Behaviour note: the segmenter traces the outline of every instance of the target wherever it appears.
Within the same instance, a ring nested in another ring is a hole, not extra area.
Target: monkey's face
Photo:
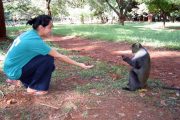
[[[132,53],[135,53],[140,49],[136,46],[132,46],[131,50],[132,48]]]
[[[132,49],[132,53],[134,53],[138,52],[138,50],[142,47],[140,43],[134,43],[131,48]]]

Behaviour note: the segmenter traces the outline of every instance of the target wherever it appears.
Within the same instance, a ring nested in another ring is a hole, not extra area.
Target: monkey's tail
[[[180,88],[172,87],[163,86],[162,88],[165,89],[172,90],[176,90],[180,92]]]

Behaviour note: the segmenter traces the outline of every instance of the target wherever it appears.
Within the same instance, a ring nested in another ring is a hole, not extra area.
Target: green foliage
[[[71,6],[73,8],[81,8],[87,4],[87,1],[85,0],[68,0],[67,2],[69,6]]]
[[[67,11],[67,4],[66,6],[67,1],[65,0],[52,0],[50,5],[51,7],[51,11],[53,16],[55,17],[64,16],[62,15],[68,16],[69,14]]]
[[[39,14],[43,14],[43,11],[36,6],[33,5],[31,1],[32,0],[14,0],[10,2],[5,2],[4,5],[4,9],[5,13],[8,13],[8,19],[13,19],[14,15],[15,16],[21,19],[28,19]]]
[[[132,11],[132,8],[137,8],[137,4],[138,4],[136,1],[132,0],[105,0],[107,4],[117,15],[119,19],[119,23],[120,21],[123,26],[124,24],[125,18],[127,15],[127,13]]]
[[[153,0],[149,2],[149,7],[148,7],[151,13],[152,12],[159,13],[160,12],[169,13],[173,11],[174,11],[174,7],[172,3],[170,1],[166,0]]]
[[[110,9],[106,3],[105,5],[105,0],[88,0],[90,7],[90,8],[93,12],[93,15],[99,17],[104,16],[104,13],[110,11]]]

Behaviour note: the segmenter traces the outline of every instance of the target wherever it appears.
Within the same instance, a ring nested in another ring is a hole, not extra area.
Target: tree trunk
[[[5,24],[4,13],[3,4],[2,0],[0,0],[0,38],[4,38],[6,37],[6,28]],[[1,39],[0,40],[1,42]]]
[[[50,4],[51,0],[46,0],[46,7],[48,11],[48,15],[52,16],[51,15]]]
[[[124,26],[124,22],[125,20],[124,16],[119,16],[119,23]]]
[[[163,12],[163,28],[165,28],[166,16],[165,12],[164,14]]]
[[[124,26],[125,17],[123,13],[123,9],[121,10],[120,11],[120,12],[118,16],[119,16],[119,23]]]

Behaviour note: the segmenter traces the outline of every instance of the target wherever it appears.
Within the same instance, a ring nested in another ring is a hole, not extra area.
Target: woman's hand
[[[93,65],[85,65],[84,63],[80,63],[79,66],[85,69],[89,69],[95,66]]]
[[[66,56],[59,53],[54,49],[51,49],[50,53],[48,54],[52,56],[53,56],[53,57],[58,59],[67,63],[81,67],[85,69],[89,69],[93,67],[93,65],[85,65],[84,63],[80,63],[73,60]]]

